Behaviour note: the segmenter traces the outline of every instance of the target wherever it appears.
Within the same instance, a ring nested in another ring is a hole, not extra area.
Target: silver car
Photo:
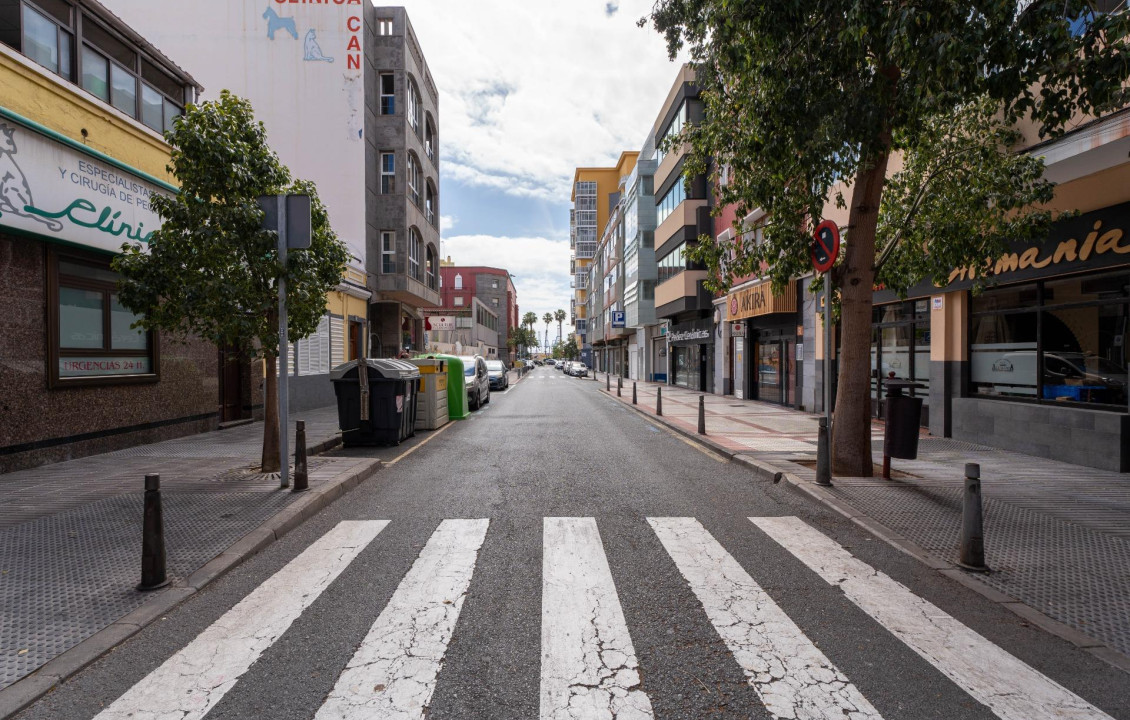
[[[487,369],[486,362],[481,355],[474,356],[463,356],[458,358],[463,362],[468,405],[471,410],[478,410],[484,405],[490,402],[490,389],[489,374]]]

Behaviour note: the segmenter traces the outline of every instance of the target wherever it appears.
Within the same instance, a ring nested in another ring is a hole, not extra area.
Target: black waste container
[[[417,385],[420,375],[418,368],[411,363],[402,360],[384,359],[366,359],[366,369],[369,391],[369,419],[362,421],[361,416],[361,388],[359,380],[359,361],[354,360],[334,368],[329,375],[337,398],[339,421],[344,446],[396,445],[415,434],[417,403]]]
[[[925,385],[909,380],[890,378],[883,381],[888,393],[884,399],[884,415],[886,423],[884,434],[884,458],[916,459],[923,402],[923,398],[913,396],[914,389],[925,389]],[[910,395],[904,395],[903,390],[909,390]]]

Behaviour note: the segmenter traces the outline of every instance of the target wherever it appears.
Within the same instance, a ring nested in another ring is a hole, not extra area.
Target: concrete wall
[[[1122,472],[1130,472],[1130,415],[1104,411],[977,398],[954,398],[952,402],[953,422],[953,437],[958,440],[987,445],[1080,465]]]

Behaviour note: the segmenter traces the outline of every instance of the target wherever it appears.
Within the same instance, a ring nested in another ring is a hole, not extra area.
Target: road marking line
[[[745,673],[751,686],[774,718],[817,719],[849,717],[854,720],[879,719],[880,715],[848,679],[813,643],[706,529],[695,518],[647,518],[650,524],[703,606],[709,619]]]
[[[434,432],[430,436],[419,443],[385,464],[390,466],[395,464],[414,452],[454,425],[454,421],[449,422]]]
[[[422,718],[428,705],[465,597],[489,523],[488,519],[442,521],[377,619],[315,716],[315,720],[366,718]]]
[[[608,718],[652,719],[653,713],[648,695],[638,688],[641,682],[635,653],[594,518],[546,517],[543,521],[543,592],[542,605],[540,715],[541,720],[592,720]]]
[[[997,646],[924,599],[917,597],[906,587],[854,557],[840,545],[796,517],[748,518],[758,527],[830,584],[837,587],[855,604],[969,694],[1004,720],[1110,720],[1110,716]]]
[[[223,697],[252,665],[320,595],[375,537],[387,526],[389,521],[342,521],[239,602],[193,640],[96,716],[96,720],[132,720],[175,717],[179,720],[197,720],[205,716]]]

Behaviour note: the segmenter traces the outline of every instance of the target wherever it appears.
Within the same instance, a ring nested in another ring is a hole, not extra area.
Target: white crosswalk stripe
[[[471,520],[444,520],[434,533],[351,659],[316,716],[316,720],[367,718],[422,718],[428,705],[465,597],[489,523],[487,519]]]
[[[868,701],[695,518],[648,518],[649,523],[702,604],[711,622],[745,673],[751,685],[769,712],[776,718],[821,720],[834,717],[861,720],[881,717]]]
[[[909,589],[854,557],[836,542],[795,517],[748,518],[772,539],[781,545],[829,583],[840,588],[845,596],[968,693],[1004,720],[1110,720],[1110,716],[1003,650],[924,599],[917,597]]]
[[[604,551],[595,519],[591,518],[545,518],[543,522],[543,570],[540,717],[544,720],[646,719],[654,717],[647,694],[635,688],[640,682],[637,660]]]
[[[346,521],[337,525],[237,604],[191,642],[128,691],[97,716],[97,720],[162,720],[167,717],[182,720],[198,720],[217,704],[266,649],[270,647],[387,525],[389,521]]]

